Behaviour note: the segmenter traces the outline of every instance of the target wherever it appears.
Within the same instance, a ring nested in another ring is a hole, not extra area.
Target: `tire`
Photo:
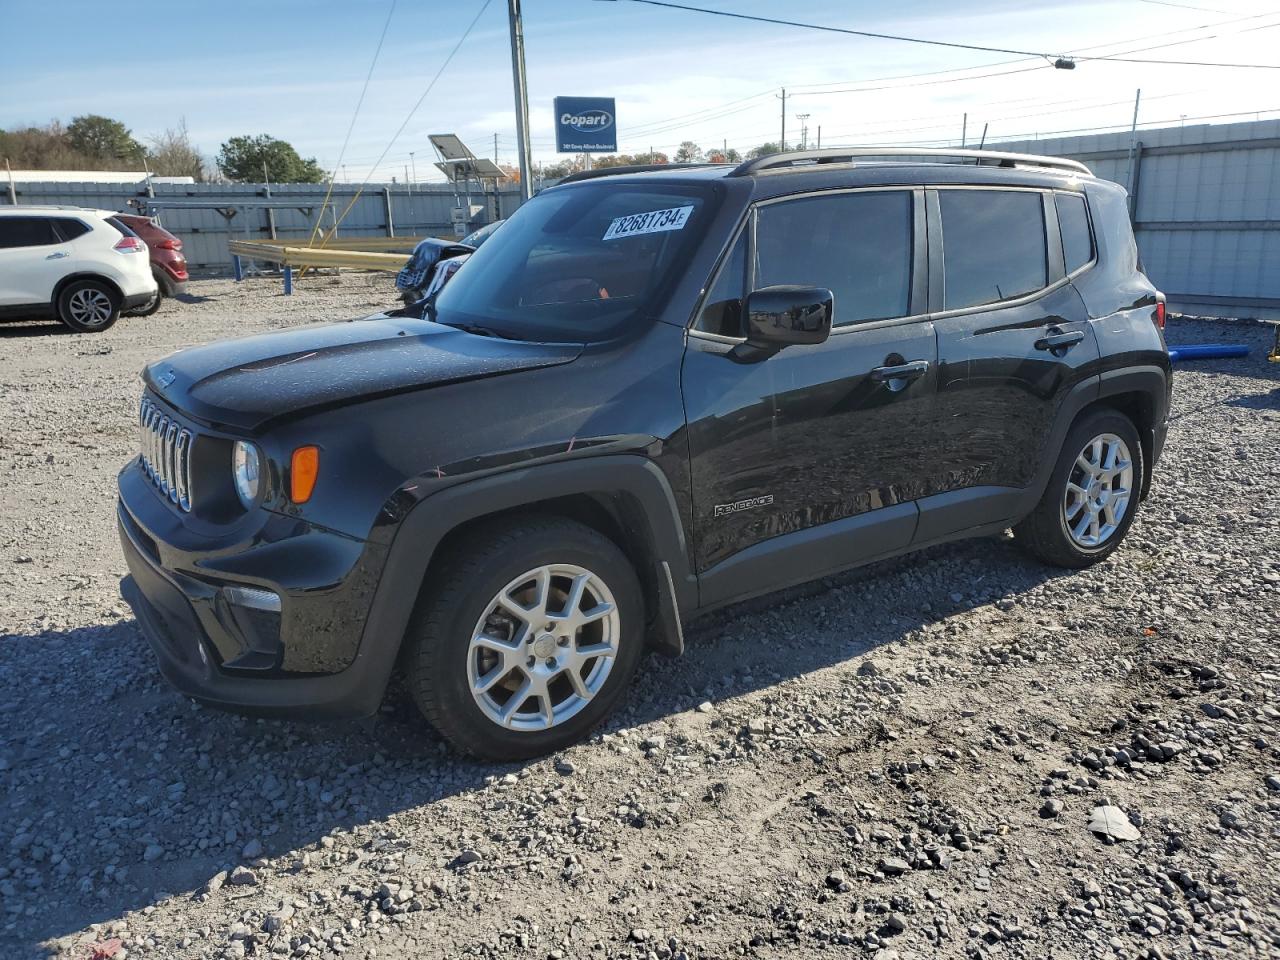
[[[147,306],[129,311],[127,315],[131,316],[144,317],[154,315],[160,308],[165,298],[162,290],[158,290],[156,296]]]
[[[411,693],[424,716],[456,748],[485,760],[509,761],[544,755],[579,741],[614,708],[634,675],[646,642],[644,601],[634,569],[618,547],[597,531],[565,518],[542,517],[491,524],[434,563],[406,637],[404,671]],[[570,609],[567,592],[581,584],[578,603]]]
[[[75,331],[89,333],[103,331],[114,325],[120,315],[120,297],[114,289],[101,281],[91,280],[81,280],[70,283],[60,292],[57,303],[58,315],[62,322]]]
[[[1139,435],[1129,418],[1113,409],[1100,409],[1085,415],[1069,432],[1045,492],[1033,512],[1013,528],[1019,542],[1042,562],[1065,568],[1083,568],[1103,560],[1114,551],[1125,536],[1136,514],[1146,469]],[[1092,471],[1084,469],[1095,458],[1111,468]],[[1128,468],[1121,470],[1127,458]]]

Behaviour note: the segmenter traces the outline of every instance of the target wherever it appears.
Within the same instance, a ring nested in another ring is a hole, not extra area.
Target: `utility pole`
[[[521,195],[525,201],[532,197],[532,180],[530,166],[531,149],[528,113],[528,100],[525,68],[523,26],[519,0],[508,0],[510,36],[518,147]]]
[[[16,189],[12,171],[9,160],[6,156],[5,164],[8,181],[8,188],[10,204],[16,207],[17,203]]]
[[[808,113],[796,114],[796,119],[801,122],[801,135],[800,150],[807,149],[807,120],[811,114]]]
[[[817,130],[817,137],[816,148],[821,150],[821,125],[818,125]]]
[[[499,135],[496,131],[494,134],[494,157],[493,157],[495,165],[498,163],[498,139]]]
[[[781,88],[780,101],[781,99],[781,133],[780,150],[785,152],[786,148],[786,101],[787,97],[785,88]]]
[[[1130,143],[1128,151],[1127,164],[1125,182],[1126,190],[1132,194],[1134,157],[1136,138],[1136,127],[1138,116],[1141,92],[1140,88],[1136,92],[1131,129]]]
[[[965,112],[963,117],[962,126],[962,150],[967,144],[967,112]]]
[[[985,145],[985,140],[987,132],[988,127],[988,123],[984,122],[983,130],[979,147],[979,149],[983,149]]]

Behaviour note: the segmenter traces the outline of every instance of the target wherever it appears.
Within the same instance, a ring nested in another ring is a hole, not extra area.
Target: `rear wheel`
[[[407,639],[406,673],[413,696],[426,717],[454,746],[484,759],[501,760],[528,758],[560,749],[584,737],[617,703],[634,673],[643,651],[645,621],[642,594],[633,568],[615,544],[593,529],[561,518],[536,518],[487,528],[431,568],[440,574],[439,582],[429,584]]]
[[[92,280],[82,280],[70,283],[60,292],[57,305],[59,316],[63,323],[79,332],[99,332],[112,326],[120,315],[120,300],[117,292],[103,282]]]
[[[1100,561],[1116,549],[1134,520],[1145,469],[1139,436],[1131,420],[1117,411],[1106,409],[1088,414],[1071,429],[1042,499],[1032,513],[1014,528],[1015,536],[1038,558],[1053,565],[1079,569]]]

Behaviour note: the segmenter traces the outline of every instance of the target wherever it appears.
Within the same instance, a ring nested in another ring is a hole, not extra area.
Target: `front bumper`
[[[238,551],[210,543],[195,549],[172,528],[156,530],[182,521],[148,486],[133,464],[121,473],[117,525],[129,573],[120,588],[158,659],[161,672],[178,691],[214,706],[248,712],[330,719],[364,716],[377,711],[398,649],[399,638],[378,637],[367,642],[363,635],[383,550],[294,520],[284,536],[254,536]],[[244,607],[236,603],[237,589],[280,596],[280,613]]]

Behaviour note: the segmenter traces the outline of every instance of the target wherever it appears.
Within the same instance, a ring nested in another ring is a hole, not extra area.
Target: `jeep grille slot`
[[[190,473],[191,449],[194,437],[191,431],[163,412],[155,403],[144,397],[141,402],[139,414],[141,458],[143,470],[164,496],[186,513],[191,510]]]

